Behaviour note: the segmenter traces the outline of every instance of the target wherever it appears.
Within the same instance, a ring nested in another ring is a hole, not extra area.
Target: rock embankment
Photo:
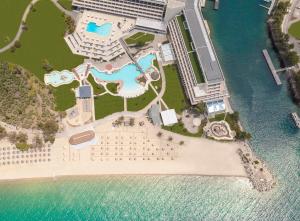
[[[256,189],[260,192],[267,191],[271,190],[275,185],[276,183],[275,179],[265,164],[265,163],[258,159],[254,154],[248,144],[244,144],[243,148],[238,149],[238,153],[241,158],[244,167],[249,179],[252,184],[254,189]]]

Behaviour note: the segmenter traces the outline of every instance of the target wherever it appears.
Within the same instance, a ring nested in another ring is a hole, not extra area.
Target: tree
[[[206,106],[204,102],[200,102],[200,103],[196,105],[196,109],[200,114],[204,114],[206,110]]]
[[[4,127],[0,126],[0,140],[6,137],[7,135],[6,129]]]
[[[26,143],[28,140],[28,135],[24,133],[20,132],[16,135],[16,138],[17,142],[22,143]]]
[[[42,148],[43,146],[43,140],[37,135],[33,138],[32,147],[35,148]]]
[[[162,132],[158,132],[157,135],[158,137],[162,137]]]
[[[169,136],[168,139],[168,141],[172,141],[173,139],[173,137]]]
[[[8,140],[12,143],[16,143],[17,139],[16,140],[17,135],[16,132],[11,132],[9,133],[8,134]]]
[[[287,54],[287,59],[290,65],[296,65],[299,61],[299,57],[297,53],[298,52],[293,51],[289,51]]]
[[[21,42],[17,40],[14,44],[15,49],[16,48],[20,48],[21,46]]]
[[[31,146],[25,142],[23,143],[22,141],[21,143],[17,143],[16,146],[16,148],[22,151],[27,151]]]
[[[130,118],[129,122],[130,126],[134,126],[135,125],[135,121],[134,118]]]
[[[54,120],[49,120],[45,123],[41,123],[38,125],[39,127],[43,132],[43,134],[45,142],[49,142],[53,143],[55,139],[55,136],[59,128],[57,122]]]
[[[51,65],[47,59],[44,59],[42,65],[43,69],[47,72],[51,72],[53,70],[53,66]]]
[[[184,144],[184,141],[180,141],[179,144],[182,145]]]

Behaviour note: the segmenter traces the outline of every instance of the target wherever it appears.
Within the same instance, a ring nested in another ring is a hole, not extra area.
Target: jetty
[[[265,49],[262,51],[264,56],[266,60],[270,70],[277,85],[281,85],[282,83],[273,64],[273,63],[267,50],[268,49]]]
[[[271,1],[271,3],[270,7],[265,6],[267,5],[260,4],[258,5],[268,10],[268,15],[272,15],[271,14],[276,2],[276,0],[264,0],[265,2],[270,3]]]
[[[300,119],[297,113],[296,112],[292,112],[294,113],[291,113],[292,118],[294,122],[298,129],[299,127],[300,129]]]
[[[248,176],[249,180],[252,185],[253,188],[260,192],[269,191],[276,185],[276,180],[267,166],[262,160],[258,159],[258,158],[252,150],[249,143],[244,143],[243,147],[238,150],[237,153],[238,153],[240,157],[245,170]]]
[[[220,0],[215,0],[214,3],[214,10],[218,10],[219,8],[219,6]]]

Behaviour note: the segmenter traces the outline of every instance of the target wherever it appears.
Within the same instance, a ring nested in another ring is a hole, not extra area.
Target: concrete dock
[[[270,70],[277,85],[281,85],[282,83],[273,64],[268,52],[265,48],[263,51],[262,50],[264,56],[266,60]]]
[[[215,0],[214,5],[214,10],[218,10],[219,8],[219,2],[220,4],[219,0]]]

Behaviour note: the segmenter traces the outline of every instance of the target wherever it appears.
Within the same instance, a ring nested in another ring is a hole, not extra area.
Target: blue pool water
[[[55,87],[60,86],[58,85],[68,84],[72,82],[75,78],[74,74],[72,72],[65,70],[60,72],[58,71],[54,71],[49,74],[45,75],[44,81],[48,86],[49,84]]]
[[[93,76],[93,77],[97,78],[101,81],[109,81],[107,82],[116,81],[122,81],[123,83],[122,87],[120,91],[120,94],[130,94],[130,95],[139,93],[139,92],[143,87],[136,80],[136,79],[141,73],[138,69],[135,64],[127,64],[120,69],[110,74],[109,73],[104,71],[100,71],[95,68],[91,68],[90,72]],[[137,60],[139,65],[140,65],[144,72],[149,70],[152,66],[153,60],[155,59],[155,55],[153,54],[149,54]]]
[[[103,37],[105,37],[109,36],[110,33],[112,28],[112,23],[108,22],[103,24],[99,26],[95,23],[93,22],[89,22],[87,26],[87,29],[85,29],[89,32],[95,33]]]

